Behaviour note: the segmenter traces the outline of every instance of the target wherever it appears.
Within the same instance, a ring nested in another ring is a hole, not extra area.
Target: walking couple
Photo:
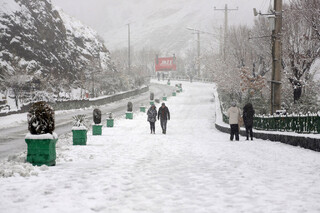
[[[158,116],[158,121],[160,117],[160,122],[163,134],[166,134],[167,120],[170,120],[170,113],[168,107],[165,106],[165,103],[162,103],[161,108],[160,106],[158,113],[154,104],[150,107],[147,113],[148,117],[148,121],[150,124],[151,134],[155,134],[155,123]]]
[[[244,106],[243,111],[243,115],[241,119],[241,110],[237,107],[235,102],[232,102],[230,107],[227,112],[228,118],[229,116],[230,132],[230,140],[232,141],[235,135],[235,140],[239,142],[239,124],[242,119],[245,126],[246,132],[246,140],[249,140],[249,134],[252,141],[253,139],[253,130],[252,132],[253,124],[253,117],[255,112],[251,103],[248,103]]]

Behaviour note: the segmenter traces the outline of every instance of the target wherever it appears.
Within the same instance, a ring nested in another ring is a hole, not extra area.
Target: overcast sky
[[[143,35],[148,36],[147,32],[142,32],[144,29],[150,31],[155,30],[159,22],[159,27],[172,27],[176,28],[181,27],[185,28],[185,26],[164,26],[161,20],[169,22],[164,18],[172,12],[176,12],[179,8],[179,13],[171,19],[182,19],[175,24],[200,28],[204,30],[212,31],[212,25],[218,27],[224,23],[224,13],[221,11],[215,11],[214,6],[219,9],[223,9],[227,3],[228,7],[233,9],[240,8],[236,11],[229,12],[229,25],[236,25],[240,24],[247,25],[252,25],[254,21],[253,10],[254,7],[266,13],[273,0],[52,0],[53,4],[61,8],[68,14],[73,16],[94,29],[105,39],[109,47],[120,42],[119,37],[123,36],[123,41],[125,40],[126,32],[126,24],[129,22],[134,23],[133,28],[133,32],[138,32],[139,36]],[[184,16],[189,19],[187,23],[182,23],[183,17],[181,11],[185,11]],[[143,27],[148,25],[148,21],[154,28]],[[190,21],[190,16],[195,16],[194,21]],[[135,25],[138,28],[134,30]],[[156,20],[157,16],[159,20]]]

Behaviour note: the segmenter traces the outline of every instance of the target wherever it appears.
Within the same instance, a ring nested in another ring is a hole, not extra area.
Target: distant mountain
[[[160,50],[163,54],[182,53],[189,49],[196,50],[197,38],[193,32],[186,29],[188,27],[215,33],[217,37],[213,39],[213,35],[201,35],[201,42],[202,50],[209,49],[212,44],[217,44],[219,32],[216,27],[223,23],[223,13],[219,12],[214,14],[213,8],[214,4],[212,0],[121,0],[95,0],[93,5],[91,1],[83,0],[77,0],[77,2],[70,0],[52,0],[52,2],[74,16],[80,19],[98,31],[100,35],[104,38],[106,44],[110,50],[114,50],[127,47],[127,24],[131,22],[131,43],[133,51],[144,48],[148,49],[150,48]]]
[[[52,0],[53,4],[57,5],[69,14],[76,17],[96,30],[102,35],[108,48],[112,52],[117,49],[127,47],[127,28],[126,24],[131,23],[131,42],[133,50],[146,49],[151,48],[160,50],[163,53],[175,53],[180,55],[191,49],[193,52],[196,47],[197,37],[190,31],[186,30],[187,26],[201,30],[214,33],[215,35],[204,34],[200,36],[202,51],[215,49],[218,53],[219,33],[220,26],[224,26],[224,11],[215,11],[214,6],[218,9],[224,9],[226,4],[233,9],[239,7],[238,11],[230,11],[228,14],[228,20],[229,26],[242,24],[243,25],[253,25],[255,17],[253,15],[252,8],[256,8],[266,14],[271,2],[264,0],[160,0],[58,0]]]
[[[72,88],[82,87],[88,89],[91,87],[88,80],[92,80],[92,73],[96,72],[105,78],[104,86],[105,90],[109,89],[109,91],[102,91],[103,94],[109,94],[124,89],[130,85],[124,85],[116,75],[116,69],[110,58],[110,53],[94,30],[84,25],[79,21],[67,15],[63,12],[52,5],[50,0],[0,0],[0,82],[1,90],[11,87],[10,78],[17,76],[23,76],[24,82],[30,84],[25,86],[24,90],[44,90],[57,95],[62,91],[67,92]],[[109,81],[113,88],[107,86]],[[95,87],[100,87],[97,83]],[[16,78],[12,81],[18,81]],[[31,85],[32,82],[37,84]],[[101,77],[96,81],[101,80]]]
[[[193,32],[185,28],[192,28],[213,33],[217,35],[202,34],[200,40],[202,45],[202,50],[210,49],[210,45],[217,44],[219,32],[216,27],[217,23],[214,22],[213,15],[212,0],[179,0],[173,1],[169,0],[157,1],[153,0],[145,6],[145,1],[137,1],[131,2],[132,11],[140,11],[140,13],[134,12],[134,17],[128,17],[127,22],[131,22],[131,42],[134,49],[147,48],[157,49],[164,54],[170,54],[175,53],[178,55],[184,54],[188,49],[192,50],[196,49],[197,41],[197,37]],[[105,28],[103,35],[103,37],[109,47],[113,49],[116,47],[126,47],[126,31],[125,26],[120,28],[120,26],[117,28]],[[210,13],[210,9],[207,8],[212,8]]]

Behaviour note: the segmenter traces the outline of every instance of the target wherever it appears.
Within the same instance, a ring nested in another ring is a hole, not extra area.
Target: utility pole
[[[223,9],[218,9],[215,7],[214,6],[214,10],[219,11],[224,11],[225,15],[224,26],[225,24],[224,29],[224,47],[223,51],[224,55],[223,56],[225,61],[226,59],[226,52],[227,46],[228,30],[228,11],[233,11],[238,10],[238,7],[234,9],[228,9],[228,5],[226,4],[225,3],[225,8]]]
[[[282,0],[274,0],[274,10],[271,10],[269,14],[262,14],[261,11],[258,12],[255,7],[253,10],[254,16],[263,15],[267,15],[270,22],[270,26],[272,30],[272,35],[271,39],[272,43],[272,74],[270,84],[271,82],[271,114],[274,114],[276,111],[281,109],[281,86],[282,82],[281,81],[282,59],[282,45],[281,41],[282,35],[281,30],[282,32],[282,4],[283,6]]]
[[[95,81],[94,77],[95,79],[94,74],[94,72],[92,72],[92,96],[94,99],[95,95],[95,82],[93,81]]]
[[[195,32],[192,34],[197,34],[197,73],[198,77],[201,77],[201,73],[200,71],[201,65],[200,60],[201,56],[200,45],[200,32],[201,34],[205,34],[216,35],[214,34],[209,32],[201,31],[196,29],[190,28],[185,28],[188,30],[194,31]]]
[[[200,73],[201,75],[200,70],[200,31],[195,32],[197,33],[197,60],[198,58],[197,63],[197,64],[198,69],[197,67],[198,74],[199,79],[200,77]]]
[[[220,43],[219,48],[219,53],[221,57],[223,54],[223,34],[222,27],[220,24],[220,32],[219,30],[220,34],[219,39]]]
[[[83,96],[84,82],[84,71],[82,68],[81,73],[81,84],[82,82],[81,89],[81,98],[82,100],[84,96]]]
[[[200,76],[200,66],[201,68],[200,61],[200,33],[206,33],[199,30],[191,28],[185,28],[188,30],[194,31],[195,32],[192,34],[197,34],[197,61],[196,59],[197,67],[197,74],[199,78]]]
[[[281,109],[281,75],[282,63],[281,65],[282,57],[281,59],[282,53],[281,33],[282,25],[282,0],[274,0],[275,25],[275,27],[272,33],[272,70],[271,91],[271,114],[275,113],[276,111]]]
[[[126,25],[128,25],[128,71],[130,74],[131,66],[131,59],[130,55],[131,57],[130,46],[130,23]]]

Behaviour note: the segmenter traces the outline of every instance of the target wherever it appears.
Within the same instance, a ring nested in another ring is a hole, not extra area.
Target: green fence
[[[258,115],[254,117],[254,121],[253,126],[256,129],[261,130],[278,131],[282,131],[302,133],[320,133],[320,114],[313,113],[309,113],[305,115],[301,114],[297,115],[298,114],[286,115]],[[222,112],[223,122],[228,124],[228,118],[223,108],[220,104],[221,112]]]
[[[229,118],[228,117],[224,112],[222,105],[220,105],[221,110],[222,114],[223,122],[229,124]]]
[[[273,116],[259,115],[254,117],[254,128],[263,130],[280,131],[290,131],[300,133],[320,133],[320,116],[317,114],[308,113],[307,115],[301,115],[303,114],[295,115],[271,115]]]

